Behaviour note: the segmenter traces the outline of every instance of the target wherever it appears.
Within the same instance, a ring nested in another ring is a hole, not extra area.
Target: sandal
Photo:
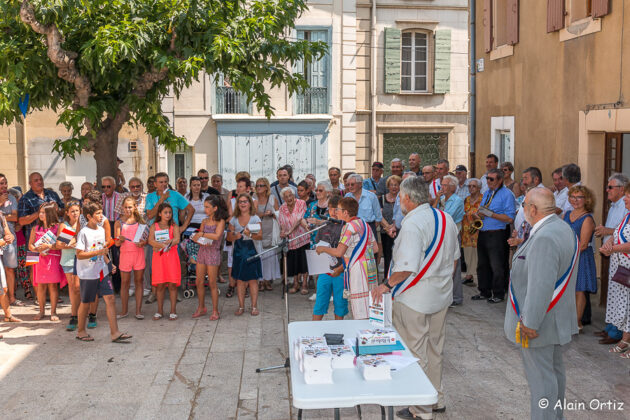
[[[192,316],[192,318],[198,318],[207,314],[207,308],[204,308],[202,312],[201,311],[200,313],[198,309]]]
[[[244,308],[240,307],[235,312],[236,317],[237,316],[239,316],[243,315],[244,311]]]
[[[174,313],[170,313],[172,314],[169,314],[169,320],[172,321],[176,320],[178,319],[178,315]]]
[[[293,294],[297,293],[299,289],[298,290],[298,286],[294,283],[288,291],[288,293]]]
[[[121,333],[117,338],[110,340],[114,343],[123,343],[128,344],[128,340],[132,338],[132,336],[124,333]]]
[[[85,342],[93,342],[94,340],[94,338],[89,335],[87,335],[82,337],[76,336],[75,338],[80,341]]]
[[[210,321],[216,321],[220,319],[220,314],[217,312],[213,312],[210,317]]]
[[[619,343],[609,350],[609,352],[614,353],[626,353],[629,349],[630,351],[630,342],[628,342],[621,340]],[[621,347],[622,342],[626,346]]]
[[[124,313],[126,314],[119,314],[115,317],[118,319],[123,319],[127,317],[128,315],[128,313]]]
[[[137,314],[136,316],[135,314],[135,318],[138,320],[144,320],[145,318],[143,314]]]
[[[308,289],[309,288],[303,287],[300,292],[301,295],[308,295],[309,292]]]
[[[620,354],[620,358],[626,359],[630,359],[630,351],[628,352],[627,352]]]
[[[50,317],[50,321],[53,322],[59,322],[59,317],[56,315],[51,315]]]
[[[226,297],[229,298],[233,297],[234,293],[234,289],[236,289],[232,286],[228,286],[227,293],[226,292]]]
[[[22,321],[22,320],[14,316],[9,316],[11,317],[6,317],[4,318],[4,322],[15,323],[23,322]]]
[[[270,281],[265,281],[264,283],[264,287],[266,291],[271,291],[273,290],[272,283],[271,285]]]
[[[162,319],[163,315],[159,313],[155,313],[153,316],[153,320],[156,321]]]
[[[259,312],[257,308],[255,307],[253,307],[251,311],[251,316],[258,316],[259,314]]]
[[[26,305],[20,300],[17,299],[10,304],[11,306],[15,306],[22,307]]]
[[[33,319],[35,320],[33,321],[38,321],[42,319],[42,318],[46,315],[42,313],[38,313]]]
[[[258,290],[260,291],[264,291],[266,290],[264,286],[264,282],[263,281],[259,281],[258,284]]]

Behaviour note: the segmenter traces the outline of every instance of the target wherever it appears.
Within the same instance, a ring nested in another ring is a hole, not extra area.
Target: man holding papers
[[[438,393],[438,403],[433,406],[411,406],[397,412],[398,417],[405,419],[431,419],[434,412],[445,412],[441,383],[442,369],[442,357],[445,335],[445,320],[448,307],[452,301],[452,275],[459,258],[458,230],[451,217],[447,214],[430,206],[428,183],[419,177],[409,177],[402,182],[399,195],[402,210],[405,215],[400,231],[394,245],[391,275],[385,282],[372,291],[372,297],[376,303],[380,302],[384,293],[391,292],[394,302],[392,311],[393,325],[414,356],[418,358],[421,366]]]

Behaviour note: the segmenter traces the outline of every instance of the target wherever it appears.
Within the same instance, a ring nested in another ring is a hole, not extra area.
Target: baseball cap
[[[376,167],[381,169],[385,168],[384,167],[383,163],[376,161],[372,164],[372,167]]]
[[[467,168],[463,165],[457,165],[455,169],[455,171],[462,171],[467,172]]]

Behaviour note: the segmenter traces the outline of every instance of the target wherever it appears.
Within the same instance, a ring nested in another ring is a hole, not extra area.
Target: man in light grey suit
[[[570,226],[555,215],[555,201],[552,192],[545,188],[537,188],[529,191],[523,203],[526,220],[532,227],[529,239],[515,252],[512,263],[510,294],[510,301],[507,306],[504,327],[507,338],[516,344],[520,341],[525,371],[531,394],[531,419],[563,419],[562,404],[564,400],[566,379],[562,356],[563,346],[570,342],[573,334],[578,332],[575,311],[575,288],[578,258],[577,238]]]

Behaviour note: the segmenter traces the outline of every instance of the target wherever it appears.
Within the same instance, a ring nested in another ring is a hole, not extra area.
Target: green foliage
[[[247,95],[248,100],[270,117],[274,112],[267,90],[285,84],[292,95],[308,86],[303,77],[290,71],[298,60],[315,60],[326,53],[326,44],[293,39],[290,35],[295,21],[307,6],[303,0],[30,0],[40,23],[56,25],[64,38],[63,49],[77,53],[76,63],[79,73],[91,82],[91,94],[88,107],[73,107],[77,92],[74,85],[58,77],[58,70],[49,58],[44,36],[36,33],[20,19],[21,0],[1,0],[0,5],[0,124],[8,124],[21,118],[18,106],[19,98],[26,93],[30,94],[30,109],[50,108],[60,113],[58,123],[64,125],[72,134],[70,139],[56,141],[55,150],[66,157],[87,149],[98,132],[107,128],[108,119],[129,108],[129,122],[140,124],[167,149],[174,150],[183,140],[173,133],[161,111],[161,100],[171,89],[176,98],[205,72],[212,75],[224,74],[235,89]],[[166,70],[166,77],[156,82],[142,98],[132,94],[145,73]],[[173,33],[177,34],[172,49]],[[85,130],[89,123],[93,131]]]

